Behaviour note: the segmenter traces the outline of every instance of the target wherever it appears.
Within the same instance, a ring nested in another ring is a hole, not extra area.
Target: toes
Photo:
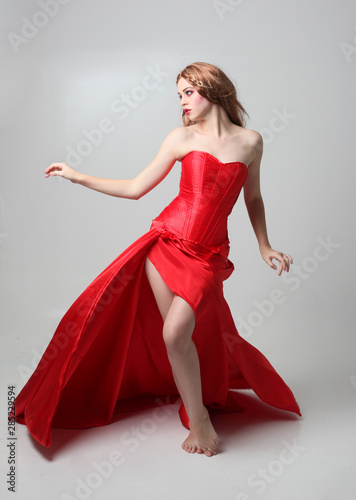
[[[199,454],[204,454],[208,457],[210,457],[217,454],[217,449],[215,448],[210,448],[212,449],[206,448],[202,448],[196,445],[188,443],[184,443],[183,442],[182,447],[185,451],[189,453],[193,453],[197,452]]]
[[[195,453],[198,447],[192,444],[183,442],[182,447],[186,452],[191,453]]]
[[[203,448],[203,452],[206,456],[210,457],[217,454],[217,447],[211,447],[209,448]]]

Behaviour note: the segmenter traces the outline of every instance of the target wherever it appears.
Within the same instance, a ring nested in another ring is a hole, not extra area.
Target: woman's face
[[[201,120],[210,109],[212,103],[198,93],[198,92],[191,84],[191,83],[183,78],[180,78],[177,85],[178,93],[181,105],[184,109],[186,115],[193,121]]]

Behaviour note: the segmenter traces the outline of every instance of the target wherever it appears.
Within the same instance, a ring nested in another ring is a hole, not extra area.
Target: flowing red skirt
[[[108,266],[83,292],[64,315],[34,372],[15,400],[14,408],[17,422],[26,424],[32,436],[44,446],[51,445],[51,428],[81,429],[109,424],[115,414],[175,402],[179,396],[174,380],[162,334],[163,322],[145,272],[145,260],[148,256],[170,289],[187,301],[194,310],[196,323],[192,338],[198,351],[202,384],[203,402],[211,412],[241,411],[236,389],[252,389],[262,401],[277,408],[301,414],[299,407],[291,391],[263,354],[239,335],[223,293],[222,282],[234,271],[233,263],[222,265],[221,254],[229,248],[210,251],[196,243],[181,240],[169,231],[164,224],[154,221],[150,230],[132,244]],[[178,412],[183,425],[189,429],[188,416],[182,403]]]

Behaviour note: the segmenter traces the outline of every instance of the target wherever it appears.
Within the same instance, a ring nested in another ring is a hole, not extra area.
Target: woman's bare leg
[[[178,389],[189,417],[190,433],[182,446],[186,451],[192,453],[196,452],[200,453],[204,452],[208,457],[217,453],[218,437],[211,423],[208,412],[203,404],[199,360],[196,347],[191,337],[195,326],[195,317],[192,308],[182,297],[175,295],[166,317],[163,329],[163,336],[166,344],[168,356],[172,367]]]
[[[146,273],[164,322],[163,335],[175,382],[189,417],[190,433],[182,446],[184,450],[191,453],[198,452],[211,456],[217,453],[218,437],[211,423],[209,415],[202,401],[202,396],[199,360],[195,344],[192,340],[192,335],[195,325],[195,317],[193,309],[183,298],[173,293],[164,282],[156,269],[150,261],[146,258]]]

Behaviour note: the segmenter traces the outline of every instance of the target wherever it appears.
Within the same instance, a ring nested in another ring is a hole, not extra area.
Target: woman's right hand
[[[51,176],[60,176],[71,181],[75,183],[78,182],[79,178],[79,173],[72,168],[67,164],[64,162],[60,162],[62,163],[53,163],[45,170],[45,174],[46,178],[50,177]]]

